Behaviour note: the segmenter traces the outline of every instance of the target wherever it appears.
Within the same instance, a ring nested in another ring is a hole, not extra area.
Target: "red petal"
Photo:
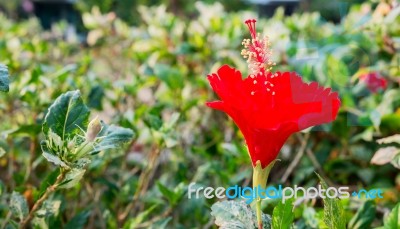
[[[330,88],[326,88],[322,87],[315,82],[308,84],[302,81],[302,79],[296,73],[284,72],[278,77],[271,79],[271,82],[277,85],[275,103],[277,105],[274,109],[276,115],[280,117],[280,123],[289,122],[294,122],[298,124],[298,129],[301,130],[313,126],[333,121],[336,117],[340,105],[340,101],[338,97],[337,93],[332,93]]]
[[[235,70],[237,69],[232,68],[227,65],[223,65],[217,72],[217,74],[208,75],[208,79],[210,84],[213,89],[218,95],[222,100],[227,101],[235,100],[236,95],[237,96],[241,93],[241,89],[242,77],[240,71]]]
[[[224,111],[224,102],[220,101],[215,101],[211,102],[208,102],[205,104],[211,108]]]

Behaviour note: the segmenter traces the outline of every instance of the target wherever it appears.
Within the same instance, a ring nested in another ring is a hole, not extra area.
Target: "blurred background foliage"
[[[141,18],[138,10],[138,6],[143,5],[150,6],[165,5],[168,11],[185,18],[193,18],[199,14],[195,6],[196,0],[120,0],[13,0],[15,1],[0,0],[0,7],[6,14],[6,15],[15,19],[27,17],[32,12],[30,5],[38,2],[57,3],[67,2],[73,4],[75,8],[81,12],[85,12],[89,11],[95,6],[99,8],[102,13],[114,12],[123,20],[129,24],[137,24],[141,22]],[[279,1],[261,0],[243,0],[237,1],[221,0],[219,1],[224,7],[224,11],[229,12],[247,10],[251,10],[259,12],[266,12],[258,6],[269,5],[283,5],[288,3],[296,5],[299,12],[309,12],[318,11],[325,20],[338,22],[346,14],[352,5],[366,2],[363,0],[332,0],[328,2],[323,0],[283,0]],[[206,0],[202,3],[209,4],[213,4],[216,0]],[[376,6],[380,1],[376,0],[371,2]]]
[[[206,81],[206,75],[217,70],[223,64],[229,64],[246,73],[246,64],[240,55],[242,39],[248,37],[243,21],[251,17],[258,18],[260,32],[269,36],[274,50],[275,71],[296,71],[308,81],[316,81],[339,92],[342,104],[338,119],[332,124],[314,128],[292,136],[281,150],[280,159],[271,172],[270,184],[315,186],[319,183],[314,171],[320,173],[331,186],[349,186],[352,190],[380,188],[384,191],[384,198],[375,200],[372,208],[376,209],[376,214],[368,215],[372,226],[381,226],[384,217],[399,200],[400,184],[399,170],[390,164],[381,166],[371,165],[370,160],[380,146],[375,140],[400,132],[400,54],[400,9],[394,1],[368,1],[357,5],[355,1],[329,1],[312,1],[300,4],[298,12],[288,16],[280,7],[272,17],[258,17],[256,6],[242,1],[223,1],[211,4],[191,1],[140,1],[91,0],[75,2],[85,33],[64,20],[54,24],[46,31],[42,28],[38,19],[34,17],[25,18],[18,13],[19,1],[0,2],[5,13],[0,15],[0,61],[9,67],[11,84],[9,93],[0,94],[0,156],[0,226],[12,226],[13,217],[9,213],[8,201],[13,190],[22,192],[30,205],[38,198],[40,186],[54,168],[42,158],[39,142],[43,139],[41,125],[48,106],[61,94],[69,90],[80,90],[94,117],[98,115],[103,120],[133,129],[138,137],[124,150],[105,152],[96,155],[82,182],[72,189],[55,194],[48,203],[54,214],[43,216],[48,227],[103,228],[213,228],[210,207],[217,199],[187,199],[187,184],[194,182],[199,186],[211,186],[250,185],[252,170],[242,136],[231,120],[225,114],[208,109],[204,103],[216,98]],[[295,220],[297,228],[323,228],[321,200],[300,199],[295,210]],[[387,87],[371,92],[360,76],[377,71],[387,82]],[[365,200],[349,199],[344,201],[347,219],[361,216],[355,214]],[[326,9],[336,2],[345,6],[343,11]],[[266,202],[264,211],[270,214],[276,202]],[[321,3],[328,12],[323,16],[317,10],[321,9]]]

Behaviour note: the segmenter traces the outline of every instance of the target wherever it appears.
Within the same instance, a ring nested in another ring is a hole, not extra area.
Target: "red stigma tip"
[[[248,27],[251,35],[253,39],[256,37],[256,20],[254,19],[249,19],[245,21],[245,23]]]

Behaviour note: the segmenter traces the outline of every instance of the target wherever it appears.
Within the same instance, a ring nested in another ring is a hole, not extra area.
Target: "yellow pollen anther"
[[[271,56],[272,52],[270,48],[270,39],[266,36],[262,36],[258,33],[255,32],[255,23],[253,28],[249,28],[252,36],[251,39],[243,39],[242,44],[244,48],[241,52],[241,54],[247,61],[249,69],[250,76],[253,75],[258,75],[258,74],[262,75],[272,70],[272,66],[277,65],[271,61]]]

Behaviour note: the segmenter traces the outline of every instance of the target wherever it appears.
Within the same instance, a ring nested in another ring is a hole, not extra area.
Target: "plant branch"
[[[281,179],[281,182],[284,183],[286,182],[288,178],[295,168],[304,154],[307,145],[307,141],[309,137],[309,133],[306,133],[304,138],[301,139],[301,145],[299,150],[294,159],[290,164]]]
[[[57,178],[54,184],[50,186],[46,189],[46,191],[35,203],[30,211],[28,215],[22,222],[20,225],[20,229],[23,229],[27,227],[30,222],[33,218],[36,211],[41,207],[43,203],[49,196],[49,195],[53,193],[64,179],[67,172],[67,170],[61,169],[61,173],[60,174]]]
[[[119,222],[123,222],[129,214],[131,210],[135,208],[138,204],[139,199],[146,191],[156,168],[157,162],[160,155],[160,151],[159,147],[155,146],[151,152],[149,158],[149,162],[146,168],[141,174],[139,178],[139,180],[137,190],[132,200],[125,209],[118,217]]]
[[[31,140],[29,148],[30,156],[28,164],[28,168],[27,168],[25,176],[25,181],[27,181],[28,180],[33,168],[33,163],[35,156],[35,154],[37,146],[37,140],[36,136],[34,137],[32,137]]]
[[[329,186],[335,186],[335,185],[329,178],[326,174],[322,167],[315,156],[313,152],[308,148],[306,151],[307,155],[310,159],[313,165],[317,170],[318,172],[321,176],[326,181]]]
[[[167,210],[162,214],[155,217],[147,222],[142,223],[136,226],[136,228],[147,228],[151,227],[154,223],[162,219],[166,218],[172,213],[173,209],[172,205],[171,207],[170,205]]]

